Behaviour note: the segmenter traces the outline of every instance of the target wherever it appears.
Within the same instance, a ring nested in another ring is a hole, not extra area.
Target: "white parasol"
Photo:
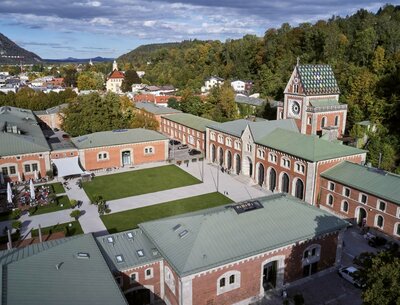
[[[11,186],[9,181],[7,184],[7,199],[8,203],[12,203],[12,191]]]
[[[30,195],[31,199],[35,199],[35,191],[33,183],[33,181],[31,178],[30,183]]]

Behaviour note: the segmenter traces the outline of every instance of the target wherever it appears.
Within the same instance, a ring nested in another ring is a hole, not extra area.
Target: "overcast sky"
[[[239,38],[246,34],[263,35],[266,29],[279,26],[286,21],[294,26],[304,22],[314,22],[320,19],[326,19],[334,15],[344,16],[352,14],[361,8],[374,12],[385,3],[369,0],[284,0],[277,1],[257,0],[190,0],[179,2],[172,0],[153,1],[145,0],[97,0],[93,1],[65,0],[0,0],[0,32],[21,46],[36,53],[43,58],[64,58],[68,57],[87,58],[99,56],[116,58],[142,44],[177,41],[188,39],[218,39],[223,41],[229,38]]]

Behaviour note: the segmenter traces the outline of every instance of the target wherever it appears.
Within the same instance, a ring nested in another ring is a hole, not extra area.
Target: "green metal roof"
[[[4,106],[0,108],[0,156],[6,156],[50,151],[50,148],[44,135],[32,111],[30,110],[6,106]]]
[[[275,249],[299,241],[308,239],[346,227],[348,223],[320,209],[311,206],[293,197],[279,194],[257,199],[263,207],[259,209],[238,214],[233,208],[234,204],[227,205],[140,224],[139,226],[160,251],[162,255],[171,265],[178,274],[182,276],[189,275],[260,253]]]
[[[367,151],[340,144],[334,143],[320,138],[317,136],[306,135],[283,129],[277,128],[268,135],[256,142],[257,143],[298,157],[302,159],[314,162],[323,160],[365,153]]]
[[[1,299],[1,305],[72,305],[103,304],[128,305],[107,265],[92,235],[80,235],[72,237],[30,245],[23,248],[0,251],[0,261],[2,274]],[[77,258],[78,252],[88,253],[90,258]]]
[[[340,92],[339,88],[337,83],[331,66],[327,65],[297,65],[296,68],[306,95],[312,95],[335,94],[339,94]]]
[[[135,105],[136,108],[141,109],[142,109],[153,114],[159,115],[164,114],[170,114],[181,113],[181,111],[172,108],[155,105],[154,103],[144,102],[136,102]]]
[[[106,259],[110,269],[113,271],[119,270],[120,271],[128,269],[137,266],[161,260],[162,258],[157,249],[140,229],[135,229],[119,233],[98,237],[97,238],[97,242]],[[117,255],[122,255],[123,259],[123,262],[118,262],[116,258]],[[143,256],[141,257],[137,254],[139,250],[143,251]]]
[[[205,132],[207,126],[213,124],[217,123],[216,122],[211,120],[186,113],[181,113],[179,114],[172,114],[164,117],[164,118],[169,120],[180,124],[193,129],[203,132]]]
[[[400,205],[400,176],[398,175],[374,168],[364,166],[346,161],[345,161],[322,173],[321,176],[327,179],[341,183],[364,192]]]
[[[336,99],[332,99],[324,98],[323,99],[311,100],[310,103],[312,106],[317,107],[333,106],[337,106],[340,105],[339,103]]]
[[[72,138],[72,141],[78,149],[82,149],[115,145],[120,145],[125,144],[152,141],[165,140],[169,139],[167,137],[156,131],[139,128],[135,129],[125,129],[92,133],[83,136]]]
[[[242,134],[248,125],[253,136],[255,141],[267,135],[275,129],[277,128],[281,128],[293,131],[294,132],[299,132],[296,124],[293,119],[279,120],[268,121],[266,120],[253,122],[248,120],[242,119],[238,120],[210,125],[208,127],[212,129],[220,131],[240,138]]]

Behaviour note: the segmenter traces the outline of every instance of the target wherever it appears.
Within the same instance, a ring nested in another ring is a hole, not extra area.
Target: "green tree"
[[[180,110],[180,104],[176,98],[171,97],[171,98],[168,99],[168,107],[175,109]]]
[[[127,70],[125,73],[124,79],[122,82],[121,86],[121,90],[124,92],[128,92],[132,91],[132,84],[140,84],[141,82],[140,78],[139,77],[136,72],[137,71],[131,70]]]
[[[104,83],[103,74],[102,74],[98,72],[86,71],[87,72],[82,72],[78,75],[77,82],[77,86],[79,90],[102,90],[104,86]]]
[[[207,103],[205,113],[206,115],[214,120],[219,121],[226,121],[235,119],[238,115],[238,109],[234,99],[234,93],[229,83],[226,82],[223,86],[219,87],[214,87],[210,92],[207,98]]]
[[[131,128],[143,128],[153,130],[158,130],[159,126],[159,124],[152,114],[144,110],[139,111],[141,112],[137,111],[135,114],[133,119],[131,123]]]
[[[70,213],[70,217],[75,218],[73,219],[78,220],[81,215],[81,211],[79,210],[74,210]]]

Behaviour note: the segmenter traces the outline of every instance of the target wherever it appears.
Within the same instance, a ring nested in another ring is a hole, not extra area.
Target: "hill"
[[[22,58],[22,62],[26,64],[30,64],[41,63],[42,59],[34,53],[26,50],[22,48],[5,36],[0,33],[0,64],[19,64]]]
[[[63,59],[44,59],[42,60],[48,63],[87,63],[91,60],[93,63],[106,62],[110,62],[114,60],[113,58],[107,58],[101,57],[97,56],[99,57],[89,58],[76,58],[70,57]]]

